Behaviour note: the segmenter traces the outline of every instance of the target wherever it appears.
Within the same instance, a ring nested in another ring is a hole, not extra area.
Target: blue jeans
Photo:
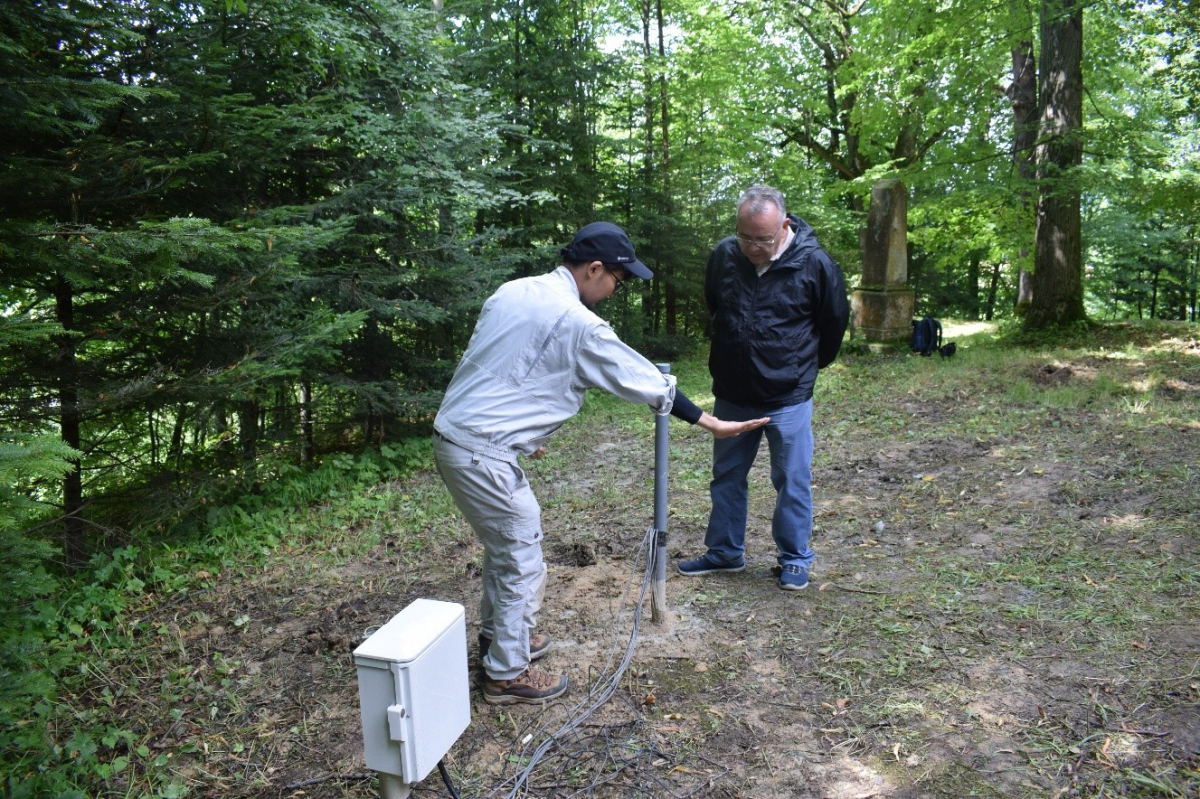
[[[770,416],[769,425],[732,438],[714,439],[712,480],[710,486],[712,508],[705,539],[709,553],[723,562],[732,563],[744,559],[748,501],[748,474],[755,460],[763,434],[767,438],[770,457],[770,478],[777,493],[771,531],[777,548],[777,560],[780,565],[798,565],[809,571],[815,556],[809,545],[812,528],[811,466],[814,446],[811,426],[812,399],[800,404],[771,409],[740,406],[717,398],[712,415],[724,420],[741,421]]]

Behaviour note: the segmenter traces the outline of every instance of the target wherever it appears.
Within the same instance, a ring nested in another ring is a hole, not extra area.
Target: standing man
[[[470,342],[447,389],[434,423],[433,448],[438,471],[457,505],[483,545],[480,651],[484,672],[483,696],[489,704],[542,703],[566,693],[568,677],[532,669],[530,662],[548,653],[550,636],[533,633],[546,581],[539,505],[518,462],[518,455],[540,457],[546,440],[581,408],[587,388],[600,387],[626,400],[647,404],[660,415],[670,414],[707,429],[716,437],[732,436],[763,426],[767,418],[726,423],[703,412],[675,389],[675,381],[618,339],[609,325],[591,310],[597,303],[619,292],[630,275],[650,280],[652,272],[637,259],[627,234],[611,223],[587,224],[560,253],[563,263],[546,275],[515,280],[502,285],[485,303]]]
[[[813,454],[812,397],[818,370],[835,361],[847,326],[849,312],[843,276],[837,263],[821,248],[810,225],[794,214],[787,214],[783,194],[767,186],[751,186],[738,201],[736,234],[721,241],[709,255],[704,293],[712,316],[712,338],[709,362],[715,400],[714,415],[733,420],[770,416],[770,424],[738,438],[714,441],[711,515],[705,536],[706,554],[676,564],[684,576],[744,570],[749,473],[765,431],[768,440],[772,483],[777,493],[771,531],[777,548],[778,587],[794,592],[806,588],[814,556],[810,546],[812,526],[811,463]]]

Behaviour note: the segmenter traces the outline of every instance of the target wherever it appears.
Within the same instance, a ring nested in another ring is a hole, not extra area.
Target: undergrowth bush
[[[127,794],[132,783],[141,782],[137,795],[169,797],[182,795],[184,789],[169,778],[164,757],[138,742],[133,731],[113,726],[104,710],[116,700],[110,688],[94,689],[92,675],[104,672],[105,664],[135,652],[139,636],[151,631],[135,617],[157,597],[191,590],[225,569],[252,566],[280,544],[308,534],[293,522],[317,505],[328,503],[342,519],[374,514],[377,510],[367,489],[389,479],[401,477],[429,464],[429,442],[423,438],[385,444],[377,451],[331,456],[316,469],[281,467],[276,478],[227,502],[207,504],[201,525],[185,519],[186,533],[157,526],[130,532],[130,544],[93,556],[87,568],[74,575],[56,575],[46,567],[56,552],[50,545],[0,525],[0,576],[6,588],[0,616],[0,795],[17,799],[39,797],[85,797],[112,790]]]
[[[0,528],[0,577],[5,587],[4,598],[0,602],[0,755],[6,771],[27,752],[44,750],[48,743],[45,718],[54,695],[56,663],[51,660],[46,644],[47,634],[45,614],[34,608],[35,603],[43,602],[58,590],[58,580],[47,571],[43,563],[54,555],[54,550],[44,543],[32,540],[13,530]],[[13,780],[9,776],[6,794],[17,796]]]

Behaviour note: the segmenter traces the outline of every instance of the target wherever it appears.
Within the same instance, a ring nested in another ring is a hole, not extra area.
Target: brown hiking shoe
[[[535,633],[530,636],[530,660],[534,661],[544,656],[548,651],[552,642],[551,638],[548,634]],[[478,634],[479,658],[481,662],[491,645],[491,639],[482,634]]]
[[[528,667],[524,672],[512,679],[506,680],[487,679],[483,686],[483,697],[488,704],[511,704],[516,703],[541,704],[560,696],[568,690],[569,682],[566,675],[554,675]]]

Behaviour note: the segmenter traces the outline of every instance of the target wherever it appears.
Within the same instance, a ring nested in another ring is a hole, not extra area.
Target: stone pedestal
[[[868,343],[907,342],[912,336],[912,322],[915,310],[915,297],[913,291],[905,287],[871,289],[860,287],[853,292],[851,298],[855,335],[864,337]]]
[[[872,191],[867,227],[862,232],[863,271],[861,281],[851,297],[855,334],[864,337],[868,343],[905,342],[911,338],[915,298],[907,283],[907,199],[905,187],[896,178],[878,181]]]

